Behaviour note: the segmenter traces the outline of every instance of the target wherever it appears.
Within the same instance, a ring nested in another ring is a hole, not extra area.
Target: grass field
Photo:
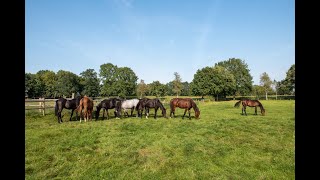
[[[43,117],[40,113],[32,112],[27,112],[25,122],[25,146],[25,173],[26,179],[295,179],[295,101],[290,100],[276,101],[262,101],[266,111],[266,116],[254,116],[254,108],[247,108],[247,116],[241,116],[241,108],[233,108],[236,101],[216,102],[197,102],[201,113],[199,120],[191,119],[181,119],[184,110],[180,109],[175,110],[177,117],[173,119],[167,119],[160,117],[156,120],[152,118],[154,110],[152,110],[149,119],[131,118],[114,119],[112,115],[111,120],[101,120],[89,122],[67,121],[71,113],[67,110],[63,110],[64,118],[64,123],[58,124],[54,114],[50,113]],[[168,116],[170,110],[166,104]]]

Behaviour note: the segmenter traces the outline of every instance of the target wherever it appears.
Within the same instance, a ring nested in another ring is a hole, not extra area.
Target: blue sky
[[[259,84],[260,76],[263,72],[267,72],[272,80],[281,80],[285,78],[287,70],[295,63],[295,5],[293,0],[200,0],[98,0],[94,1],[84,0],[26,0],[25,29],[25,72],[35,73],[40,70],[51,70],[55,72],[62,69],[73,72],[78,75],[87,69],[94,69],[99,74],[100,65],[109,62],[120,67],[126,66],[131,68],[139,78],[138,83],[142,78],[147,83],[158,80],[163,84],[173,80],[175,71],[179,73],[183,81],[191,82],[197,70],[207,66],[212,66],[216,63],[231,58],[240,58],[247,63],[255,85]]]

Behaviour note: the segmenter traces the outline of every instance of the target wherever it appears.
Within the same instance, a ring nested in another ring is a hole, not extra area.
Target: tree
[[[158,81],[153,81],[152,83],[148,84],[149,91],[149,95],[155,96],[157,97],[161,97],[165,95],[166,94],[166,90],[165,92],[166,88],[165,85],[162,84]]]
[[[34,74],[29,73],[25,73],[25,91],[27,91],[28,97],[34,98],[36,97],[40,97],[42,92],[42,84],[39,78]]]
[[[135,74],[130,68],[126,67],[117,67],[117,66],[110,63],[108,63],[100,66],[100,76],[102,80],[102,83],[101,94],[106,96],[115,95],[122,97],[125,97],[129,95],[135,95],[136,93],[136,89],[138,77]]]
[[[148,91],[148,87],[145,83],[144,80],[141,79],[140,83],[137,85],[137,95],[139,96],[140,94],[140,98],[144,97],[145,96],[147,91]]]
[[[217,65],[225,67],[233,75],[236,82],[236,87],[233,93],[234,97],[237,94],[247,95],[248,94],[252,91],[253,82],[252,79],[253,79],[248,68],[248,65],[242,60],[241,59],[229,58],[229,59],[225,61],[219,62],[216,64],[214,65]]]
[[[114,95],[111,93],[115,92],[113,88],[113,84],[116,80],[115,73],[116,75],[117,66],[112,64],[113,63],[109,63],[105,64],[102,64],[100,67],[100,71],[99,75],[101,79],[102,83],[101,91],[101,95],[106,96]]]
[[[216,65],[215,67],[206,67],[202,69],[197,71],[197,72],[194,76],[194,78],[190,86],[194,95],[200,95],[203,97],[204,95],[208,95],[217,96],[216,100],[218,100],[218,98],[219,94],[225,96],[233,93],[235,88],[236,84],[234,77],[227,69],[221,66]]]
[[[293,64],[286,73],[286,77],[283,83],[289,91],[290,94],[295,94],[295,64]]]
[[[43,87],[43,91],[41,95],[47,97],[55,97],[55,88],[57,80],[57,76],[56,75],[53,71],[47,70],[41,70],[36,73],[36,74],[39,78]]]
[[[271,88],[272,82],[269,76],[265,71],[260,77],[260,84],[264,89],[266,96],[266,100],[268,100],[267,95],[270,90],[271,92]]]
[[[175,77],[173,81],[173,91],[177,96],[178,98],[178,96],[181,92],[182,88],[181,80],[182,82],[182,80],[180,76],[177,72],[174,72],[174,75]]]
[[[55,89],[56,96],[67,96],[67,97],[71,96],[72,93],[81,92],[82,90],[82,86],[80,83],[80,77],[73,73],[68,71],[60,70],[57,73],[57,82],[55,87],[56,91]]]
[[[258,85],[254,85],[252,91],[255,97],[256,96],[258,100],[260,95],[261,96],[265,93],[264,88],[264,87]]]
[[[80,73],[81,79],[81,83],[83,87],[82,94],[91,97],[95,97],[99,95],[99,90],[100,92],[99,85],[99,80],[97,76],[97,73],[93,70],[95,69],[88,69]]]
[[[184,96],[189,96],[190,94],[190,84],[186,81],[184,82],[182,82],[182,88],[181,95]]]

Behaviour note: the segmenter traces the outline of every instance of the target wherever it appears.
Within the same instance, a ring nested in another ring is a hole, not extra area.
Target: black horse
[[[145,115],[148,120],[149,113],[149,109],[152,108],[156,109],[155,110],[154,119],[158,118],[157,117],[157,111],[159,107],[162,111],[162,113],[163,117],[167,118],[166,115],[166,110],[163,105],[160,101],[159,99],[155,98],[156,99],[151,99],[144,101],[142,101],[140,106],[139,109],[141,109],[145,108]],[[142,114],[141,117],[142,119]]]
[[[57,101],[56,99],[55,108],[55,114],[58,118],[58,123],[64,122],[62,120],[61,114],[63,109],[63,108],[68,109],[72,109],[71,115],[70,118],[70,122],[75,108],[76,110],[79,105],[80,103],[81,96],[77,96],[76,98],[69,100],[66,99],[61,97]],[[78,120],[78,112],[76,111],[76,120]]]
[[[137,105],[136,104],[137,117],[141,117],[142,118],[143,109],[144,109],[146,108],[142,105],[147,101],[152,99],[146,98],[141,98],[143,99],[139,99],[139,101]]]
[[[96,109],[96,120],[98,120],[99,116],[99,115],[101,108],[104,108],[107,112],[107,119],[109,119],[108,110],[109,109],[115,109],[114,114],[116,118],[120,118],[121,106],[121,102],[122,100],[118,98],[108,98],[110,99],[106,99],[100,102],[96,107],[97,111]],[[103,114],[103,120],[104,118],[104,112]]]

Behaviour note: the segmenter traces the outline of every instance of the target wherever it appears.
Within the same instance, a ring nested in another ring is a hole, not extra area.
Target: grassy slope
[[[81,124],[77,121],[67,121],[70,115],[65,109],[64,124],[59,124],[52,113],[44,117],[31,113],[26,115],[26,160],[25,169],[26,179],[49,179],[54,178],[87,179],[155,179],[236,179],[294,179],[295,164],[294,153],[294,128],[295,114],[294,116],[295,101],[261,101],[267,112],[266,116],[253,116],[254,108],[247,108],[248,116],[240,116],[241,109],[232,107],[236,101],[220,102],[200,103],[201,119],[181,120],[183,109],[176,109],[176,119],[166,119],[161,117],[155,120],[151,117],[147,119],[130,118],[93,121]]]

